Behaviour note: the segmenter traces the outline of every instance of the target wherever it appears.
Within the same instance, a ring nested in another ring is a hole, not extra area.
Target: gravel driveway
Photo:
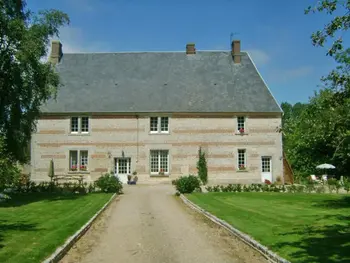
[[[151,186],[126,186],[123,195],[111,205],[69,252],[61,262],[66,263],[81,262],[88,263],[121,262],[126,263],[130,262],[137,263],[177,263],[216,262],[220,263],[231,262],[267,262],[262,256],[237,239],[185,206],[179,199],[174,196],[173,186],[160,184]]]

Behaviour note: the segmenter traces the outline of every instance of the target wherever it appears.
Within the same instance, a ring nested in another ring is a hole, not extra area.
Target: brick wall
[[[213,115],[207,116],[181,115],[170,116],[169,123],[170,134],[150,134],[150,124],[149,117],[143,116],[138,118],[130,116],[94,116],[90,118],[90,132],[86,135],[70,135],[70,119],[66,117],[45,117],[38,121],[37,131],[32,138],[32,179],[37,180],[47,180],[47,174],[50,158],[54,159],[57,174],[67,174],[69,169],[69,150],[89,150],[89,172],[85,175],[88,180],[95,180],[102,173],[114,170],[114,158],[123,156],[131,158],[131,170],[137,170],[140,182],[152,182],[160,180],[159,178],[151,177],[149,173],[149,157],[151,149],[169,150],[170,162],[170,179],[189,173],[196,173],[196,166],[198,150],[200,146],[207,152],[207,158],[210,183],[243,182],[261,182],[261,156],[272,156],[272,174],[274,179],[283,175],[282,140],[280,133],[276,132],[276,128],[281,124],[280,116],[259,114],[247,116],[246,123],[246,135],[236,134],[236,119],[230,114]],[[237,171],[237,149],[246,149],[247,155],[247,171]]]

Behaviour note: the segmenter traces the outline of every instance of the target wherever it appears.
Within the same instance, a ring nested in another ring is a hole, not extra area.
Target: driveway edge
[[[182,194],[181,193],[180,197],[183,202],[189,207],[194,210],[203,215],[209,219],[213,222],[227,230],[234,235],[250,246],[254,249],[273,262],[280,263],[289,263],[291,262],[279,256],[252,238],[248,235],[240,231],[229,224],[223,220],[220,219],[205,210],[192,202],[188,199]]]
[[[115,193],[103,207],[84,225],[75,233],[67,239],[63,245],[57,248],[55,252],[48,258],[41,262],[43,263],[55,263],[62,259],[63,257],[76,242],[84,235],[98,217],[111,203],[111,202],[115,200],[118,195]]]

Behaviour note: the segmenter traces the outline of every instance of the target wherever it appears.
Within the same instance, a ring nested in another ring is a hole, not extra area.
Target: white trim
[[[277,101],[267,84],[262,76],[259,71],[254,62],[249,54],[249,52],[245,51],[252,63],[254,67],[264,84],[268,90],[270,94],[273,98],[276,103],[283,114],[283,111],[280,105]],[[243,52],[242,50],[241,52]]]

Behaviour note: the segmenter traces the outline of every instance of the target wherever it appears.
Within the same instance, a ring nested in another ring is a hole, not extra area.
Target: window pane
[[[81,131],[84,132],[89,132],[89,118],[87,117],[82,117],[81,120]]]
[[[150,120],[150,131],[156,132],[157,130],[158,132],[158,118],[156,117],[151,117]]]
[[[163,132],[167,131],[165,132],[169,131],[169,127],[167,126],[169,126],[169,122],[168,117],[161,117],[161,131]]]
[[[76,151],[70,151],[70,170],[77,170],[78,160],[78,152]]]
[[[128,172],[128,159],[124,158],[122,159],[118,159],[118,174],[127,174]]]
[[[78,117],[72,117],[71,120],[71,132],[78,132]]]
[[[238,164],[239,168],[245,168],[246,165],[245,160],[245,155],[246,151],[245,149],[242,149],[238,150]]]
[[[268,174],[271,170],[271,161],[270,157],[262,157],[262,172],[268,172]]]
[[[82,170],[86,170],[88,165],[88,151],[80,151],[80,169]]]
[[[237,117],[237,128],[238,130],[246,128],[244,126],[246,125],[244,125],[245,123],[245,118],[241,116],[239,117]]]
[[[160,172],[168,173],[168,151],[166,150],[161,150],[160,152],[159,150],[160,158]]]
[[[159,171],[159,160],[158,155],[159,151],[155,150],[151,150],[150,153],[150,169],[151,173],[158,173]]]

